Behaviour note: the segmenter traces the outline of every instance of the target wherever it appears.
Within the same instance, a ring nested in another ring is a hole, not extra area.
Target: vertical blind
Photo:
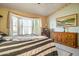
[[[41,19],[39,18],[30,18],[26,17],[18,16],[14,14],[10,14],[10,35],[21,35],[34,34],[41,35]]]

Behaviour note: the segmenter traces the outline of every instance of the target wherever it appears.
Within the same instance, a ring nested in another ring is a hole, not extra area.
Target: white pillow
[[[2,37],[6,40],[12,40],[12,37],[8,36],[4,37]]]
[[[3,35],[0,35],[0,39],[2,36]]]
[[[73,54],[69,52],[62,49],[56,47],[58,54],[58,56],[71,56]]]

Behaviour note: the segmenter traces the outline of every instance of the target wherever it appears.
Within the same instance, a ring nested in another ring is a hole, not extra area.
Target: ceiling
[[[53,13],[57,10],[61,8],[67,4],[65,3],[0,3],[1,8],[2,7],[5,7],[14,9],[24,12],[28,12],[41,15],[43,16],[47,16],[51,14],[52,13]]]

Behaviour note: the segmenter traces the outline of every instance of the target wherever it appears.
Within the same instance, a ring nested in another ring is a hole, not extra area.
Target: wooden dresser
[[[54,42],[55,42],[68,46],[75,48],[77,47],[77,33],[65,32],[53,32],[52,34]]]

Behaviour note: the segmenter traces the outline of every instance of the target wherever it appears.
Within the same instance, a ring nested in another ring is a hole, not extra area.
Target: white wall
[[[48,21],[49,19],[49,25],[50,29],[54,29],[54,31],[59,31],[63,32],[63,28],[62,27],[60,28],[56,27],[56,18],[69,15],[76,14],[77,12],[78,16],[77,22],[78,26],[74,27],[72,27],[68,28],[68,32],[74,32],[79,33],[79,4],[71,4],[62,9],[58,11],[50,16],[49,15]],[[79,34],[78,37],[79,39]],[[78,42],[79,42],[79,41],[78,40]]]

